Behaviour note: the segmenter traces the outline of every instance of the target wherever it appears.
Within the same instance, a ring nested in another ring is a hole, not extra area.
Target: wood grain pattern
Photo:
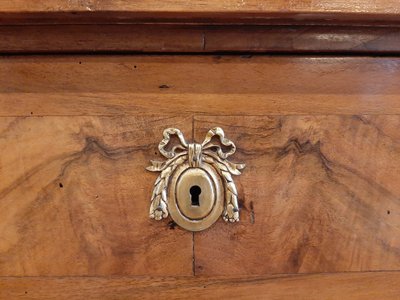
[[[357,300],[374,300],[378,299],[393,300],[399,299],[400,272],[371,272],[369,273],[350,273],[299,275],[285,275],[254,277],[235,277],[227,276],[219,278],[161,277],[148,277],[134,278],[130,277],[96,278],[91,277],[79,278],[0,278],[0,299],[6,299],[79,299],[154,299],[156,294],[165,299],[262,299],[281,300],[288,299],[311,300],[315,299],[338,300],[346,299]]]
[[[242,175],[235,180],[239,190],[239,200],[242,206],[241,223],[233,225],[220,221],[208,230],[195,234],[195,275],[217,275],[232,274],[251,275],[273,273],[297,273],[384,270],[398,270],[400,266],[400,188],[398,184],[400,171],[400,150],[398,129],[400,124],[400,116],[382,116],[313,116],[237,117],[195,116],[195,131],[196,140],[200,140],[207,130],[215,126],[224,128],[227,136],[235,142],[238,148],[235,160],[245,162],[247,166]]]
[[[0,62],[0,74],[4,74],[0,88],[0,116],[61,115],[116,115],[127,114],[136,115],[175,114],[247,115],[318,114],[393,114],[400,113],[399,97],[400,93],[400,59],[388,57],[369,57],[263,56],[244,57],[230,56],[92,56],[5,56]]]
[[[237,26],[183,25],[149,24],[145,25],[127,24],[112,25],[108,24],[98,25],[62,25],[0,26],[0,53],[60,53],[144,52],[148,53],[157,52],[203,53],[222,52],[264,52],[307,53],[311,52],[350,53],[400,53],[400,29],[396,27],[316,26]]]
[[[192,117],[84,117],[52,117],[0,118],[0,276],[35,276],[90,275],[192,275],[192,233],[170,227],[166,222],[162,224],[149,220],[148,213],[151,191],[155,175],[145,171],[150,159],[154,159],[159,141],[166,126],[179,126],[190,137]]]

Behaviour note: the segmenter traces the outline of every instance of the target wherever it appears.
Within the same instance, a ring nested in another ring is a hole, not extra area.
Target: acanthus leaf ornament
[[[201,144],[195,143],[187,143],[181,131],[175,128],[168,128],[163,131],[163,138],[158,147],[159,151],[168,160],[162,161],[151,161],[151,165],[145,169],[154,172],[161,172],[155,182],[150,205],[150,217],[159,220],[166,218],[171,214],[172,219],[183,228],[193,231],[199,231],[210,227],[221,215],[226,222],[239,222],[238,193],[232,175],[240,175],[245,165],[230,162],[226,159],[236,152],[236,146],[232,141],[225,137],[224,131],[219,126],[208,131],[204,140]],[[169,150],[165,149],[174,134],[180,142]],[[213,142],[213,137],[218,137],[218,143]],[[192,194],[193,188],[197,188],[197,194]],[[192,198],[196,197],[196,202],[190,202]]]

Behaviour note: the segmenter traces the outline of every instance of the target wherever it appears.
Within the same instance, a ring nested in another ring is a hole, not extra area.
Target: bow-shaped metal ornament
[[[232,141],[226,138],[223,129],[216,127],[208,131],[204,140],[201,144],[193,143],[187,143],[181,131],[175,128],[166,128],[163,133],[164,138],[160,143],[158,147],[160,153],[168,159],[165,161],[151,161],[151,165],[145,169],[154,172],[161,172],[155,183],[151,200],[150,211],[150,217],[160,221],[163,218],[167,218],[169,214],[168,207],[168,186],[170,178],[173,174],[177,167],[183,164],[189,164],[188,167],[193,168],[200,167],[207,164],[213,168],[220,177],[223,183],[224,201],[224,207],[222,216],[225,221],[234,222],[239,222],[238,193],[234,182],[231,175],[241,175],[240,171],[246,165],[233,163],[226,159],[236,152],[236,147]],[[165,149],[174,134],[179,140],[179,145],[175,145],[169,150]],[[217,143],[213,141],[213,137],[218,137]]]

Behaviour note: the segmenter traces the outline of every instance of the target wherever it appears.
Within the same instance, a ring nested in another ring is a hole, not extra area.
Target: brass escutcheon
[[[164,138],[159,145],[159,152],[168,159],[162,162],[156,161],[151,161],[152,165],[146,168],[150,171],[161,172],[155,183],[150,208],[150,217],[159,220],[171,216],[175,223],[181,227],[190,231],[201,231],[213,225],[221,215],[225,221],[234,222],[239,222],[239,211],[237,190],[231,175],[241,175],[240,170],[244,168],[245,164],[236,164],[228,161],[227,157],[235,153],[236,147],[233,142],[226,138],[221,128],[216,127],[208,131],[202,144],[193,143],[187,144],[180,129],[170,128],[165,129],[163,134]],[[166,146],[170,143],[171,135],[176,135],[179,141],[178,145],[173,146],[171,150],[166,150]],[[211,140],[215,136],[219,138],[218,144]]]

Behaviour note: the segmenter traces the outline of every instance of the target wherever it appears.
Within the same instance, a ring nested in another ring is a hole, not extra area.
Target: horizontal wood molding
[[[98,1],[94,0],[82,1],[70,1],[66,2],[61,0],[43,1],[16,0],[18,1],[0,1],[0,22],[5,23],[92,23],[151,22],[220,23],[261,23],[282,22],[291,23],[312,22],[333,23],[337,22],[362,23],[372,23],[399,22],[399,15],[400,9],[396,0],[387,0],[381,1],[369,0],[345,1],[339,0],[331,1],[327,0],[309,1],[291,1],[281,0],[277,1],[239,0],[214,0],[208,1],[198,0],[184,1],[186,0],[154,1],[145,0],[135,1],[114,0],[110,1]]]
[[[20,0],[16,1],[0,1],[0,53],[15,53],[52,52],[56,53],[87,52],[177,52],[181,53],[234,52],[288,52],[292,53],[313,52],[399,53],[400,8],[396,0],[375,1],[371,0],[344,1],[340,0],[330,1],[325,0],[311,1],[261,1],[255,0],[241,1],[214,0],[208,1],[199,0],[185,1],[181,0],[157,1],[142,0],[138,1],[115,0],[111,1],[60,1],[37,1]]]
[[[302,26],[216,25],[186,25],[152,24],[143,25],[137,24],[122,24],[116,25],[105,24],[101,25],[40,25],[22,26],[18,25],[0,26],[0,53],[6,54],[13,53],[100,53],[125,52],[166,53],[170,52],[181,53],[245,52],[252,53],[357,53],[361,54],[388,53],[396,54],[400,53],[400,27],[331,26]]]
[[[147,12],[151,13],[160,12],[175,12],[188,13],[193,12],[198,13],[203,12],[207,13],[212,12],[242,12],[278,13],[282,12],[295,13],[329,13],[329,12],[361,14],[366,13],[395,14],[400,12],[400,8],[396,7],[397,0],[383,0],[379,1],[369,0],[356,0],[349,3],[345,1],[339,0],[291,1],[279,0],[275,1],[261,2],[257,0],[247,0],[244,2],[240,0],[211,0],[207,1],[201,0],[171,0],[167,1],[159,0],[149,0],[127,1],[123,0],[101,1],[92,0],[82,1],[70,1],[66,2],[61,0],[43,1],[16,0],[11,2],[2,0],[0,3],[0,11],[5,12],[61,12],[65,11],[86,12],[94,12],[101,11],[110,12],[114,11]]]
[[[249,277],[195,277],[111,277],[107,278],[101,277],[28,277],[24,278],[10,277],[0,277],[0,299],[66,299],[70,300],[89,299],[154,299],[156,294],[165,299],[188,299],[188,297],[196,299],[262,299],[283,300],[288,299],[311,300],[327,299],[360,300],[374,300],[378,299],[397,300],[400,292],[400,272],[369,272],[361,273],[314,274],[308,275],[284,275]]]

